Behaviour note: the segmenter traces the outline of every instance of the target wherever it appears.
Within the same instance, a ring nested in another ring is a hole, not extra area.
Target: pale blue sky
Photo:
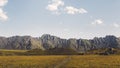
[[[55,0],[57,1],[49,0],[8,0],[8,2],[7,4],[1,7],[0,5],[0,8],[7,14],[5,14],[8,18],[3,21],[4,18],[0,20],[0,36],[5,36],[24,35],[30,35],[36,37],[38,37],[42,35],[43,34],[49,34],[61,37],[62,38],[92,38],[97,36],[98,37],[102,37],[106,35],[114,35],[120,37],[120,0],[79,0]],[[81,8],[85,10],[86,11],[82,11]],[[57,7],[57,9],[55,8],[53,7]],[[3,17],[1,16],[0,16],[1,18]],[[1,11],[0,13],[1,15]]]

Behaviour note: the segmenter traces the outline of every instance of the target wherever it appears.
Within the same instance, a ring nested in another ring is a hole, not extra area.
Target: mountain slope
[[[120,38],[118,38],[114,36],[107,36],[103,38],[102,37],[100,38],[95,37],[94,39],[88,39],[90,40],[86,39],[62,39],[58,37],[49,35],[50,34],[46,34],[42,35],[43,36],[37,38],[29,36],[16,36],[5,38],[7,37],[0,37],[0,49],[9,49],[26,50],[39,49],[43,50],[56,49],[61,49],[59,48],[66,49],[71,49],[78,52],[85,52],[89,50],[99,49],[104,48],[120,48]]]

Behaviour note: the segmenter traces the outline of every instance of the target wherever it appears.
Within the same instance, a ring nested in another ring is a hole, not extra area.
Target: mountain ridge
[[[64,49],[69,48],[78,52],[85,52],[89,50],[99,49],[104,48],[120,48],[120,40],[119,36],[118,38],[112,35],[108,35],[104,37],[96,37],[92,39],[74,39],[76,38],[65,39],[58,37],[48,34],[45,34],[40,37],[24,36],[20,36],[4,37],[0,37],[0,49],[7,49],[22,50],[28,50],[37,49],[46,50],[58,48],[62,48]]]

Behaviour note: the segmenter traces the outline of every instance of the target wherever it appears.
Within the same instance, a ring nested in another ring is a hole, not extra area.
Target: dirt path
[[[68,56],[67,58],[58,64],[53,67],[54,68],[59,68],[63,66],[71,60],[71,56]]]

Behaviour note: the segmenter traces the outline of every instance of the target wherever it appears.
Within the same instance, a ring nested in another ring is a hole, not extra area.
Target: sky
[[[6,36],[6,37],[18,35],[22,36],[27,35],[29,35],[35,37],[39,37],[43,35],[44,34],[49,34],[54,35],[59,37],[68,39],[69,38],[77,38],[77,39],[81,38],[90,39],[96,37],[103,37],[107,35],[114,35],[118,37],[120,37],[120,0],[0,0],[0,36]]]

